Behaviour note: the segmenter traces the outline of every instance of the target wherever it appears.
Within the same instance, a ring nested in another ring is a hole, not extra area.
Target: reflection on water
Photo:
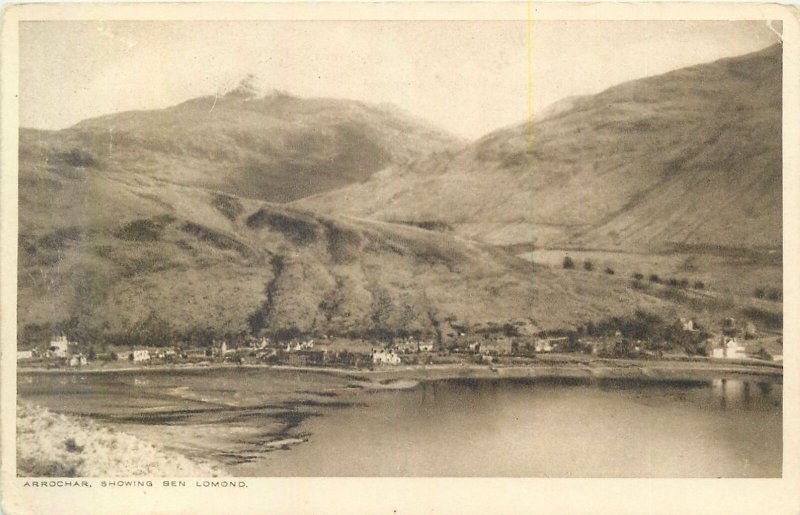
[[[763,381],[756,382],[724,379],[714,379],[712,382],[712,391],[715,398],[719,400],[720,407],[724,409],[736,408],[741,409],[751,409],[756,405],[781,403],[780,397],[773,394],[773,384],[769,382]]]
[[[726,380],[724,384],[712,381],[673,382],[539,379],[533,380],[460,380],[423,383],[411,391],[371,392],[364,407],[332,412],[306,423],[310,441],[283,455],[268,456],[265,460],[241,466],[235,472],[242,475],[355,476],[483,476],[526,477],[775,477],[781,475],[781,384]]]
[[[202,372],[44,376],[19,379],[20,395],[57,411],[86,414],[144,438],[159,441],[182,452],[220,459],[235,476],[468,476],[575,477],[778,477],[782,472],[782,387],[780,380],[716,379],[705,381],[666,381],[552,378],[479,380],[465,379],[424,382],[408,390],[366,390],[355,388],[349,379],[323,375],[262,370]]]

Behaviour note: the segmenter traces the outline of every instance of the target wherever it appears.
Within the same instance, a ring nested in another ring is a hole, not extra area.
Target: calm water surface
[[[221,370],[215,371],[128,373],[75,376],[20,376],[19,390],[21,397],[60,412],[84,414],[189,455],[211,457],[223,463],[231,474],[242,476],[483,476],[540,477],[780,477],[782,460],[782,387],[780,380],[740,379],[678,382],[623,380],[528,379],[524,380],[446,380],[421,383],[414,388],[401,390],[363,390],[350,379],[328,375],[269,370]]]

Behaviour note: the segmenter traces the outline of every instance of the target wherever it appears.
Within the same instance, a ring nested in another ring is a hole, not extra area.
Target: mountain
[[[119,114],[85,121],[58,132],[21,129],[19,159],[18,335],[24,344],[63,328],[90,341],[155,340],[168,329],[180,335],[256,333],[372,336],[377,330],[442,335],[467,327],[474,331],[551,330],[643,309],[669,316],[719,317],[736,306],[710,292],[631,285],[628,273],[613,275],[530,263],[488,244],[530,241],[531,220],[539,243],[654,245],[666,242],[762,245],[780,245],[780,51],[775,47],[752,55],[691,68],[615,87],[596,96],[572,98],[534,126],[533,147],[528,149],[527,124],[498,131],[460,150],[457,141],[388,107],[331,99],[299,99],[276,91],[264,95],[249,79],[224,96],[196,99],[166,110]],[[276,204],[317,192],[315,196],[290,204]]]
[[[460,235],[495,244],[535,243],[539,247],[579,246],[651,251],[680,246],[781,247],[782,241],[782,179],[781,124],[782,46],[776,45],[755,53],[691,67],[618,85],[595,95],[567,99],[529,127],[528,122],[492,133],[457,152],[440,152],[406,165],[392,166],[363,182],[297,201],[296,205],[323,213],[450,227]]]
[[[83,341],[125,341],[132,336],[156,341],[165,326],[181,335],[242,333],[370,335],[377,327],[396,332],[403,330],[432,335],[457,325],[498,331],[508,322],[529,330],[568,327],[582,320],[632,312],[636,308],[675,313],[675,303],[631,289],[626,279],[531,264],[496,248],[416,227],[372,221],[342,220],[208,189],[167,182],[145,174],[112,172],[77,158],[45,163],[24,155],[20,163],[19,198],[18,334],[21,342],[37,341],[59,328],[83,335]]]
[[[252,76],[248,76],[235,88],[223,95],[197,98],[167,109],[120,113],[87,120],[60,131],[20,130],[20,154],[23,159],[45,163],[85,164],[108,173],[127,175],[135,173],[180,185],[206,187],[237,195],[275,202],[284,202],[365,180],[373,173],[393,164],[400,164],[433,151],[462,145],[460,140],[390,106],[373,106],[355,101],[319,98],[302,99],[277,91],[263,93]]]

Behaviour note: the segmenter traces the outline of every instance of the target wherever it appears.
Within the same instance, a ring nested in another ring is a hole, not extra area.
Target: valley
[[[413,336],[432,339],[444,350],[461,333],[494,338],[511,326],[518,337],[571,332],[586,324],[642,312],[667,320],[690,317],[715,334],[726,317],[752,323],[769,334],[781,333],[782,321],[780,114],[774,93],[780,82],[779,47],[627,83],[595,95],[573,99],[534,124],[533,152],[524,152],[526,124],[493,133],[468,144],[394,108],[334,99],[303,99],[278,91],[256,92],[248,78],[222,98],[198,98],[164,110],[124,113],[87,120],[63,131],[20,130],[20,265],[18,271],[18,345],[22,350],[42,347],[54,332],[99,347],[179,342],[205,347],[223,339],[242,342],[267,336],[277,341],[325,336],[382,341]],[[739,139],[737,125],[751,132],[746,145],[730,143]],[[577,265],[573,271],[561,265],[567,254]]]

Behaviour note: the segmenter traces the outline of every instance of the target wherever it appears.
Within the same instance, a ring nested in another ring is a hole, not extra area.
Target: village
[[[783,362],[782,336],[778,334],[760,334],[752,323],[738,324],[734,318],[725,318],[713,333],[690,319],[680,318],[669,324],[656,325],[647,315],[638,313],[626,319],[618,318],[596,325],[580,326],[577,331],[553,333],[523,334],[508,324],[499,332],[451,332],[446,339],[423,338],[411,336],[397,337],[382,342],[360,338],[346,338],[324,335],[313,338],[294,338],[281,342],[265,336],[215,340],[206,346],[191,346],[181,342],[169,347],[126,347],[104,346],[101,351],[86,342],[73,341],[63,334],[53,337],[49,343],[16,352],[19,367],[37,369],[110,369],[180,365],[209,366],[213,364],[244,365],[276,365],[294,367],[330,367],[364,369],[402,365],[422,365],[472,363],[492,365],[529,363],[544,355],[550,357],[583,355],[604,359],[681,360],[722,360]]]

